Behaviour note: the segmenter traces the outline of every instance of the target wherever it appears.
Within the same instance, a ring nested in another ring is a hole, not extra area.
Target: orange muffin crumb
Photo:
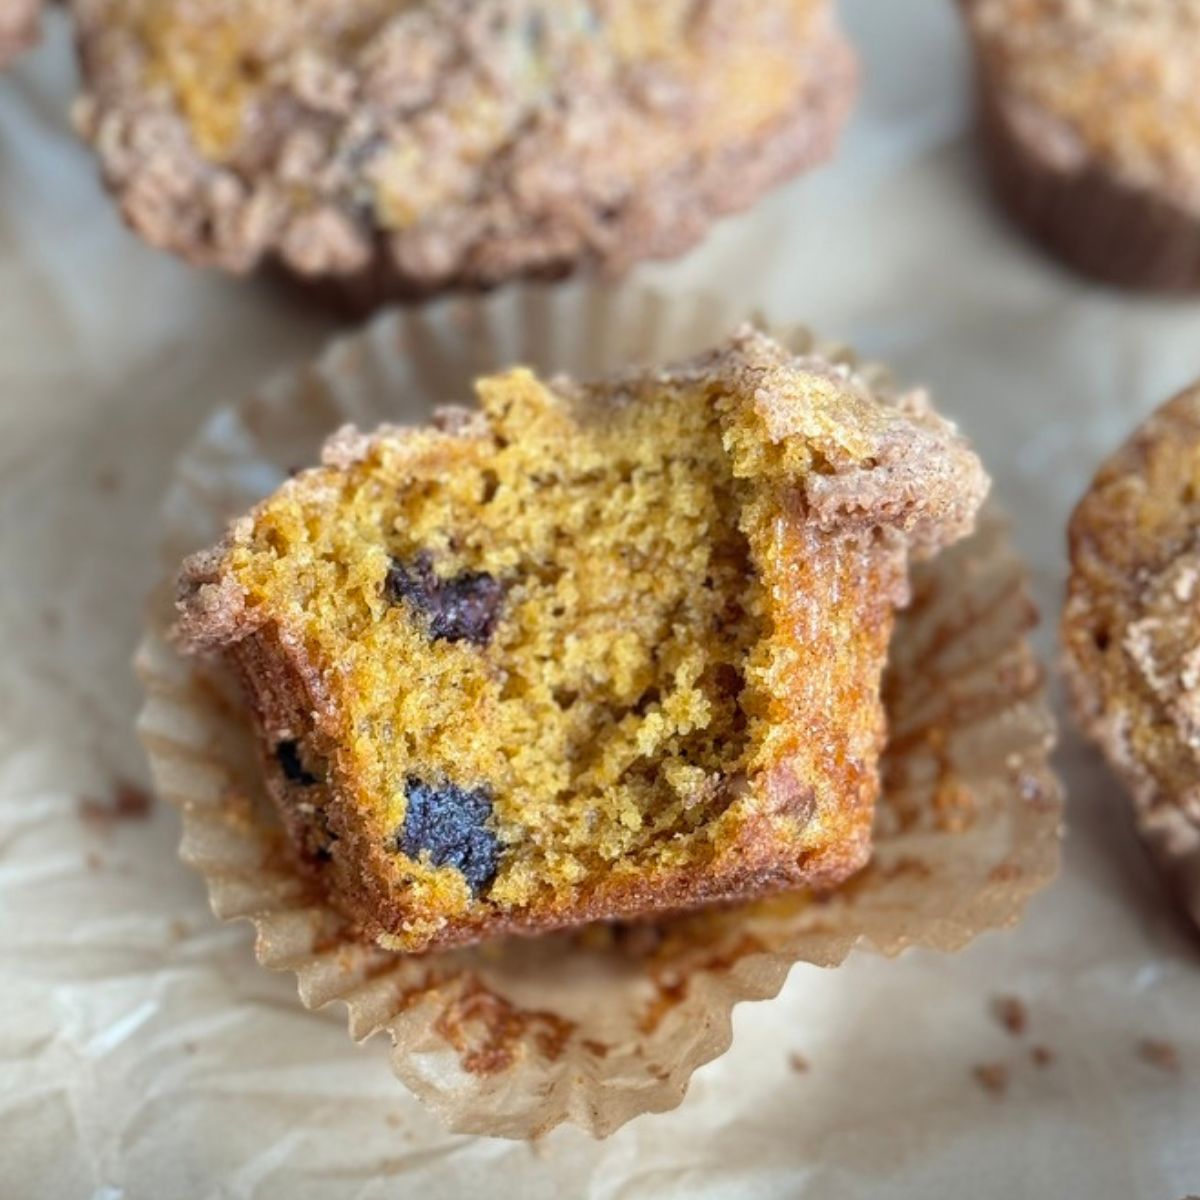
[[[805,884],[829,887],[866,861],[884,723],[879,688],[896,606],[905,600],[909,554],[925,555],[970,529],[986,483],[976,458],[919,396],[879,397],[861,380],[820,360],[797,359],[766,337],[746,330],[714,354],[676,367],[590,384],[544,383],[520,369],[480,383],[480,411],[445,410],[431,428],[342,434],[327,446],[324,465],[289,481],[183,573],[181,634],[191,650],[223,652],[243,677],[261,726],[268,776],[297,846],[340,905],[383,945],[410,950],[610,918],[628,918]]]

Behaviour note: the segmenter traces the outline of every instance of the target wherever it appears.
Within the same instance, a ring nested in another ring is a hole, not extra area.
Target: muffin
[[[1069,686],[1079,725],[1098,745],[1130,791],[1139,831],[1193,920],[1200,924],[1200,445],[1200,387],[1192,387],[1155,412],[1103,466],[1072,517],[1069,530],[1071,567],[1063,630]]]
[[[983,141],[994,187],[1004,207],[1036,240],[1069,265],[1101,281],[1125,287],[1179,292],[1200,286],[1200,86],[1193,67],[1200,50],[1200,5],[1193,0],[961,0],[974,43]]]
[[[0,68],[38,41],[40,26],[41,0],[0,0]]]
[[[479,383],[479,410],[443,409],[431,428],[338,433],[326,447],[323,465],[290,480],[182,571],[178,638],[188,652],[219,655],[241,677],[256,720],[268,782],[300,861],[365,936],[407,952],[606,919],[632,919],[799,886],[831,888],[867,860],[884,722],[879,686],[896,608],[907,600],[909,558],[923,558],[970,531],[987,482],[977,458],[919,392],[895,397],[820,359],[799,358],[748,328],[703,358],[585,385],[513,371]]]
[[[448,288],[490,286],[521,275],[560,275],[583,263],[617,275],[640,259],[673,256],[698,241],[714,217],[747,206],[765,189],[829,155],[852,100],[856,70],[827,0],[673,0],[647,5],[628,0],[360,0],[75,0],[85,90],[76,117],[128,222],[147,240],[197,263],[242,273],[268,263],[361,305]]]

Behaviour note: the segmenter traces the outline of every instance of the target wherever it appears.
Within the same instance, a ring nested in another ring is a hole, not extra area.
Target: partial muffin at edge
[[[1160,408],[1104,463],[1069,521],[1071,565],[1062,628],[1066,670],[1073,710],[1080,727],[1098,746],[1131,793],[1137,827],[1171,886],[1195,922],[1200,922],[1200,388],[1192,387]]]

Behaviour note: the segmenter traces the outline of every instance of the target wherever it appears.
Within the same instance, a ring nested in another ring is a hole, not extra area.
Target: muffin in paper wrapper
[[[1055,731],[1026,635],[1036,618],[1002,521],[989,511],[974,536],[914,571],[912,605],[898,617],[885,684],[889,730],[871,864],[827,896],[796,893],[625,928],[607,927],[408,956],[353,941],[337,915],[291,866],[281,828],[262,785],[251,729],[235,687],[216,668],[180,658],[166,637],[173,615],[169,582],[154,596],[136,666],[148,695],[139,725],[158,790],[183,813],[182,859],[203,874],[218,917],[253,921],[260,964],[296,973],[302,1002],[311,1009],[342,1001],[356,1040],[387,1030],[395,1074],[456,1130],[528,1138],[568,1121],[602,1137],[637,1115],[677,1106],[695,1069],[728,1049],[734,1004],[774,996],[797,960],[834,967],[857,945],[891,956],[912,944],[953,952],[982,931],[1010,925],[1056,871],[1062,799],[1047,760]],[[181,458],[165,506],[164,568],[220,537],[227,522],[277,486],[291,469],[314,461],[324,437],[343,423],[424,422],[435,404],[469,397],[474,376],[516,363],[585,376],[635,362],[671,360],[715,343],[745,316],[706,296],[673,300],[648,292],[528,288],[487,299],[449,300],[426,309],[384,313],[361,332],[334,343],[315,363],[275,380],[239,404],[217,410]],[[770,329],[788,344],[854,366],[852,354],[797,329]],[[879,367],[854,367],[877,383],[887,378]]]

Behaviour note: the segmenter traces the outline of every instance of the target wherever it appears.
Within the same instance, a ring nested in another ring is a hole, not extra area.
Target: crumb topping
[[[1163,190],[1178,202],[1200,207],[1200,86],[1194,66],[1200,47],[1200,5],[1194,0],[964,0],[990,87],[998,89],[1008,120],[1064,170],[1080,170],[1096,164],[1136,186]]]
[[[401,272],[436,280],[454,274],[485,237],[497,276],[504,256],[530,256],[532,240],[546,260],[605,250],[606,230],[637,202],[638,192],[700,168],[715,154],[773,136],[826,103],[822,90],[844,92],[850,77],[845,53],[833,30],[827,0],[662,0],[652,5],[630,0],[355,0],[80,0],[76,6],[88,86],[78,123],[99,149],[107,178],[122,191],[126,215],[153,240],[234,270],[246,270],[271,249],[302,274],[352,273],[367,267],[381,238]],[[823,135],[793,153],[816,155]]]

